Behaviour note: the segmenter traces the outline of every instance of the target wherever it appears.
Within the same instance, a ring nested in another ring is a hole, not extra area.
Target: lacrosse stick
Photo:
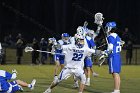
[[[104,35],[107,43],[108,44],[107,36],[104,28],[102,24],[103,24],[103,22],[104,18],[102,13],[96,13],[94,17],[95,19],[94,23],[95,23],[100,26],[103,30]]]
[[[97,49],[98,49],[107,45],[105,42],[104,44],[97,47]]]
[[[99,62],[98,66],[101,67],[101,66],[105,61],[107,57],[107,55],[103,54],[105,55],[100,56],[99,61]]]
[[[47,53],[54,54],[64,55],[64,53],[55,53],[47,51],[38,50],[34,50],[32,47],[28,47],[28,45],[25,49],[25,52],[30,52],[35,51]]]

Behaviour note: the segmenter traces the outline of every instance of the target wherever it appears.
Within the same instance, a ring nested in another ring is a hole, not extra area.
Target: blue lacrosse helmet
[[[106,24],[106,28],[107,27],[115,28],[116,26],[116,22],[109,22]]]
[[[116,28],[116,22],[108,22],[106,25],[107,32],[109,32],[114,28]]]
[[[62,37],[69,37],[69,34],[68,33],[64,33],[63,32]]]
[[[60,36],[62,36],[62,40],[65,42],[68,42],[69,38],[70,37],[68,33],[64,33]]]

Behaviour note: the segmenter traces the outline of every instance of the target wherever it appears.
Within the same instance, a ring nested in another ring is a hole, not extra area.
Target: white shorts
[[[60,81],[65,80],[71,76],[71,75],[75,75],[76,77],[80,79],[82,84],[85,84],[86,80],[86,77],[83,69],[79,68],[63,68],[60,73],[59,75],[59,79]]]

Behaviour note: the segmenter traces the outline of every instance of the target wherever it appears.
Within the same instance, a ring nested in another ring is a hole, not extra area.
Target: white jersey
[[[70,40],[71,44],[75,44],[75,38],[74,37],[70,37]]]
[[[95,53],[95,50],[89,48],[85,46],[83,48],[79,48],[75,45],[73,44],[69,44],[71,45],[64,45],[62,46],[63,52],[64,54],[65,52],[65,60],[64,64],[66,68],[83,68],[84,66],[84,61],[85,57],[90,55],[91,53]]]

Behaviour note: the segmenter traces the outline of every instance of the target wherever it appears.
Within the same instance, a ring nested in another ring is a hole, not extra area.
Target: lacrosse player
[[[121,48],[121,40],[119,36],[117,36],[119,35],[115,33],[116,29],[116,23],[114,22],[108,22],[106,25],[108,35],[107,38],[108,42],[108,46],[107,50],[105,50],[103,54],[99,59],[103,58],[104,57],[108,57],[109,69],[109,73],[112,74],[114,81],[114,91],[110,93],[120,93],[120,77],[119,73],[121,72],[121,54],[120,56]]]
[[[94,31],[92,30],[90,30],[87,28],[86,29],[84,25],[84,28],[79,26],[77,29],[77,33],[82,35],[85,36],[85,40],[84,38],[85,44],[83,45],[87,46],[85,47],[94,48],[95,50],[96,46],[94,42],[94,38],[93,40],[92,38],[94,34]],[[91,56],[89,56],[85,58],[84,62],[84,66],[85,72],[87,76],[86,85],[89,86],[90,86],[90,72],[94,73],[93,74],[93,76],[98,76],[98,74],[93,71],[92,68],[92,63]],[[87,31],[86,32],[87,29],[89,30]],[[92,32],[92,36],[91,34]]]
[[[53,47],[53,51],[55,51],[55,53],[56,53],[62,53],[62,49],[60,47],[61,45],[65,45],[70,44],[70,42],[69,37],[70,37],[68,33],[64,33],[61,35],[62,39],[61,40],[57,40],[59,41],[55,43]],[[64,66],[64,55],[56,54],[54,55],[54,59],[56,64],[54,74],[54,79],[58,79],[57,73],[58,71],[58,69],[61,65],[61,70]]]
[[[51,90],[63,80],[65,80],[72,75],[74,75],[80,79],[81,81],[81,83],[79,89],[79,93],[83,93],[84,85],[85,87],[86,77],[83,69],[84,65],[84,61],[85,57],[91,54],[91,53],[95,53],[95,50],[93,49],[87,48],[89,47],[84,46],[84,36],[83,36],[79,34],[78,36],[76,35],[78,37],[75,37],[75,44],[63,45],[62,46],[63,53],[65,53],[65,60],[64,67],[61,71],[59,75],[59,76],[58,80],[54,80],[50,86],[44,93],[51,93]]]
[[[2,70],[0,70],[0,93],[14,93],[18,91],[23,91],[23,88],[21,87],[27,87],[31,89],[32,90],[33,90],[36,82],[36,81],[34,78],[33,81],[32,80],[31,84],[29,84],[20,80],[16,80],[9,82],[7,81],[10,80],[16,79],[17,75],[17,71],[16,70],[12,70],[12,74],[6,71]]]

